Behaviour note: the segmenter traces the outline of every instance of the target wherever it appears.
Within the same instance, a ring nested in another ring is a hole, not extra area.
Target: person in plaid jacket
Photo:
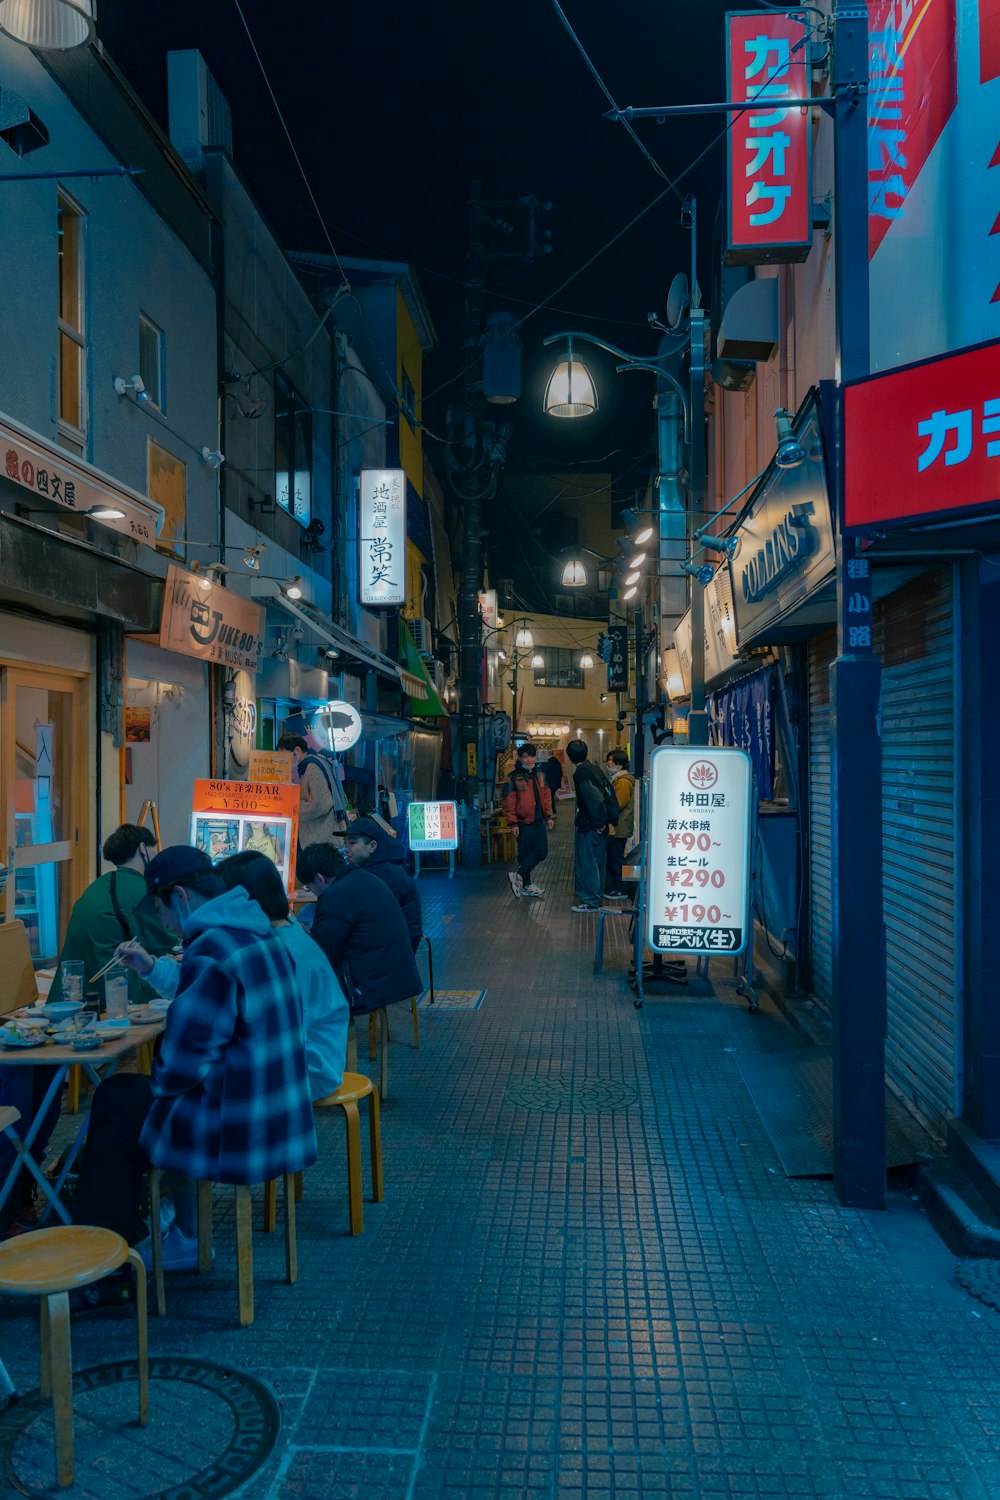
[[[178,987],[151,1077],[118,1074],[101,1084],[94,1097],[86,1151],[76,1195],[75,1221],[113,1229],[134,1244],[140,1233],[139,1206],[143,1175],[150,1163],[186,1177],[232,1183],[258,1183],[309,1167],[318,1157],[305,1054],[303,1009],[290,956],[265,915],[242,886],[226,891],[223,879],[202,851],[177,845],[155,857],[146,869],[147,889],[164,921],[184,936],[184,950]],[[178,1227],[194,1246],[194,1224],[180,1224],[183,1195],[178,1194]]]

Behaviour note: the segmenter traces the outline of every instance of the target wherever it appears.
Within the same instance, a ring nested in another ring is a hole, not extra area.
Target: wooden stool
[[[148,1358],[146,1308],[146,1275],[141,1256],[120,1236],[110,1230],[88,1226],[59,1226],[23,1235],[0,1245],[0,1293],[40,1297],[40,1396],[53,1403],[58,1485],[64,1488],[74,1483],[72,1387],[73,1383],[68,1292],[95,1283],[128,1262],[134,1272],[138,1342],[139,1420],[144,1427],[148,1420]]]
[[[419,952],[419,943],[426,943],[427,948],[429,983],[429,1000],[431,1004],[435,1003],[434,977],[433,966],[433,953],[431,939],[427,934],[423,934],[418,943],[417,952]]]
[[[255,1185],[230,1184],[234,1189],[236,1212],[238,1307],[239,1326],[246,1327],[254,1322],[251,1187]],[[154,1283],[158,1316],[164,1316],[166,1310],[160,1208],[161,1169],[154,1169],[150,1175],[150,1216]],[[197,1182],[198,1206],[198,1274],[212,1270],[212,1181]],[[295,1174],[287,1174],[282,1178],[285,1219],[286,1281],[291,1285],[297,1281],[297,1248],[295,1214]]]
[[[345,1116],[347,1156],[350,1231],[353,1236],[363,1233],[363,1200],[361,1174],[360,1133],[358,1101],[368,1098],[371,1166],[373,1201],[382,1202],[383,1188],[380,1125],[379,1097],[372,1081],[363,1075],[347,1072],[344,1076],[341,1086],[335,1093],[313,1103],[316,1110],[340,1108]]]
[[[389,1029],[387,1008],[383,1007],[368,1014],[368,1049],[369,1061],[378,1058],[380,1066],[379,1083],[379,1094],[382,1101],[387,1097],[388,1085],[388,1069]],[[378,1036],[380,1032],[381,1047],[378,1046]]]

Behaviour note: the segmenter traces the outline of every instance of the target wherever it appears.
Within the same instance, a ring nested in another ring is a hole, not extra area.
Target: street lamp
[[[561,418],[573,418],[592,414],[598,407],[598,400],[593,380],[586,366],[573,356],[573,338],[587,335],[569,335],[567,339],[567,357],[556,365],[547,383],[543,406],[545,414]]]
[[[581,559],[573,558],[566,562],[562,574],[562,585],[569,588],[586,587],[588,580],[587,570]]]
[[[0,0],[0,30],[15,40],[38,50],[68,50],[86,45],[94,37],[94,9],[92,0]]]

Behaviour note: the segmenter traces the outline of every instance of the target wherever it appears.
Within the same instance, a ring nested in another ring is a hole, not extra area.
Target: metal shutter
[[[809,644],[808,798],[811,990],[827,1006],[832,998],[832,870],[831,847],[831,760],[829,736],[830,666],[836,655],[836,630],[812,638]]]
[[[956,592],[952,568],[924,575],[882,600],[875,613],[875,647],[883,662],[882,712],[884,905],[887,949],[888,1027],[886,1061],[888,1076],[937,1126],[956,1112],[959,1067],[956,1052],[960,981],[958,919],[960,847],[956,830],[960,793],[960,767],[956,747],[958,722]]]

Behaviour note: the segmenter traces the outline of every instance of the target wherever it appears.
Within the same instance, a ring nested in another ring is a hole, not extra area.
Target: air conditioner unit
[[[433,653],[432,630],[431,624],[425,617],[418,617],[407,620],[407,625],[412,639],[419,654],[424,657],[430,657]]]

